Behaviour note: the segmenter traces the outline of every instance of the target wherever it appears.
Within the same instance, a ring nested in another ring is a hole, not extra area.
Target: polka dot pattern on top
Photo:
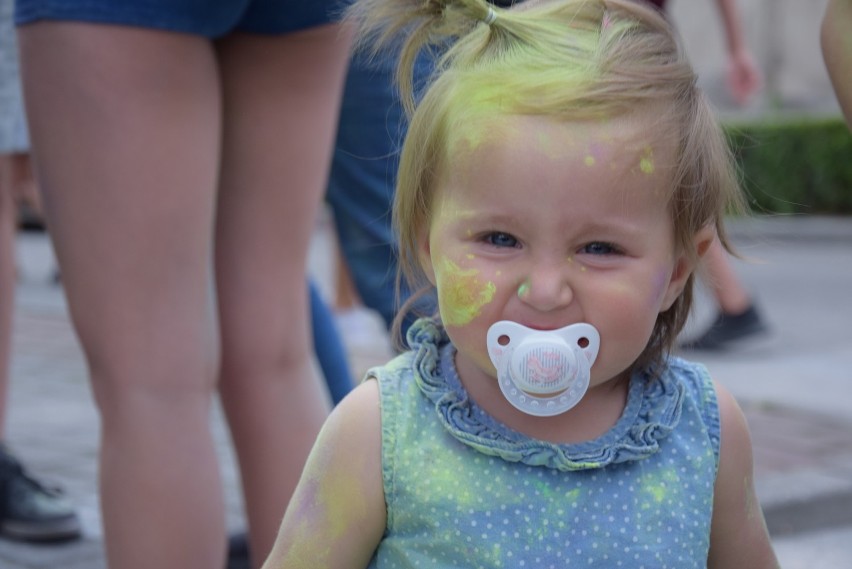
[[[440,328],[430,321],[421,321],[413,327],[409,339],[414,350],[369,373],[378,380],[381,392],[383,477],[388,513],[387,530],[370,566],[386,569],[464,567],[489,568],[678,568],[706,567],[715,476],[718,462],[719,434],[718,409],[712,384],[704,367],[673,358],[660,378],[652,379],[636,373],[631,381],[625,413],[612,430],[598,439],[577,445],[557,445],[524,437],[488,416],[467,396],[452,365],[454,349]]]

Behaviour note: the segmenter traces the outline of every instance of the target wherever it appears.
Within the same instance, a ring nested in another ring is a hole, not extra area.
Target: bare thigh
[[[313,370],[307,304],[306,259],[316,213],[325,189],[349,42],[333,25],[280,37],[234,36],[219,44],[225,110],[222,170],[216,228],[216,276],[222,348],[221,390],[240,464],[253,552],[269,552],[281,519],[309,451],[327,412],[327,397]]]
[[[208,41],[186,35],[112,26],[47,22],[21,27],[20,35],[27,106],[47,217],[60,263],[74,321],[88,357],[99,400],[122,393],[122,389],[131,386],[146,390],[212,389],[211,352],[207,292],[214,201],[218,170],[221,105],[215,56]]]
[[[219,46],[225,102],[223,164],[217,223],[216,263],[225,368],[236,359],[243,365],[290,353],[302,360],[310,351],[307,314],[306,259],[316,214],[326,186],[344,72],[348,53],[348,37],[331,25],[280,37],[239,35],[230,38]]]

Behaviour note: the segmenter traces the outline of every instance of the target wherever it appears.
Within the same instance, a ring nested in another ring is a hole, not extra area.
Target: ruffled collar
[[[634,373],[630,380],[627,403],[621,418],[607,433],[593,440],[577,444],[557,444],[530,438],[506,426],[487,414],[471,399],[458,378],[454,363],[455,348],[450,342],[443,328],[433,320],[421,319],[411,326],[407,335],[409,344],[414,352],[415,379],[422,393],[432,402],[445,429],[455,438],[482,453],[533,466],[544,466],[561,471],[572,471],[598,468],[617,463],[641,460],[657,452],[661,441],[668,436],[680,420],[685,394],[684,388],[668,369],[659,377],[652,379],[643,373]]]

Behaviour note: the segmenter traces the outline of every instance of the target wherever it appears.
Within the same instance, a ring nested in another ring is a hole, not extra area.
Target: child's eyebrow
[[[505,211],[491,211],[482,208],[470,209],[455,208],[451,209],[447,208],[442,213],[456,220],[460,220],[464,221],[471,220],[478,220],[492,222],[499,222],[504,223],[517,222],[517,215],[504,213]]]
[[[479,226],[486,225],[491,225],[499,227],[513,227],[524,223],[518,216],[513,214],[499,213],[496,212],[492,213],[479,211],[477,212],[469,212],[461,213],[458,218],[463,221],[467,221]]]
[[[647,229],[646,225],[639,223],[632,223],[631,217],[627,216],[626,217],[596,218],[586,223],[580,224],[579,229],[583,232],[601,232],[616,233],[622,235],[630,235],[644,233]]]

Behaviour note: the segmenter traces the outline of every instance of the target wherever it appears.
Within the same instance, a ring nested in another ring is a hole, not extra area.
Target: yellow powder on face
[[[478,269],[463,269],[448,259],[443,259],[436,273],[439,303],[441,315],[444,324],[450,326],[462,326],[471,322],[480,312],[482,307],[491,301],[496,291],[496,286],[493,282],[480,280]]]
[[[653,158],[653,152],[650,146],[644,149],[644,153],[640,160],[640,168],[642,172],[646,174],[650,174],[654,173],[655,169]]]
[[[594,157],[590,155],[589,155],[585,157],[584,162],[586,165],[590,167],[595,165],[596,161]]]
[[[454,156],[466,161],[469,155],[496,139],[511,136],[512,130],[505,116],[496,115],[493,106],[488,104],[479,104],[475,101],[471,101],[463,107],[464,112],[463,116],[457,115],[448,119],[450,123],[458,125],[447,141],[447,156]]]

